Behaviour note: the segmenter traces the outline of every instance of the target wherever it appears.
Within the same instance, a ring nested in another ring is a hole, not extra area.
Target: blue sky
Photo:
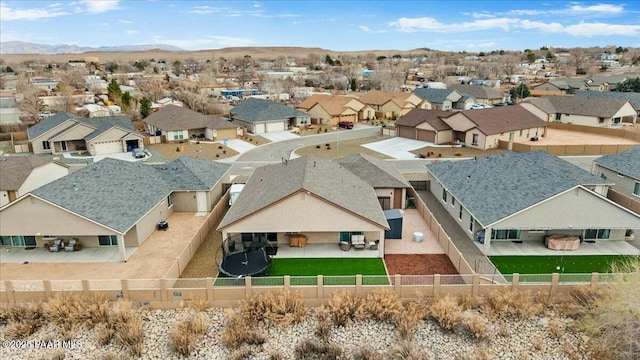
[[[318,47],[338,51],[371,50],[407,50],[424,47],[447,51],[521,50],[543,46],[562,47],[619,46],[640,48],[640,1],[629,0],[625,2],[505,1],[222,1],[117,0],[55,1],[8,1],[0,0],[0,41],[23,41],[48,44],[72,44],[82,46],[107,46],[141,44],[169,44],[188,50],[213,49],[236,46],[291,46]]]

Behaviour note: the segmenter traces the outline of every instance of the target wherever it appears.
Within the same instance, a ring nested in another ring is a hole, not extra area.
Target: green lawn
[[[285,259],[273,259],[271,267],[268,272],[268,277],[252,277],[253,286],[268,285],[272,286],[283,285],[285,275],[291,275],[291,285],[315,285],[317,281],[316,275],[329,276],[324,279],[324,285],[356,285],[355,275],[374,275],[370,277],[363,277],[363,285],[388,285],[389,283],[382,258],[353,259],[329,258],[287,258]],[[234,286],[234,280],[220,276],[215,286]]]
[[[623,261],[629,258],[637,258],[637,256],[611,255],[587,255],[581,256],[571,255],[569,256],[493,256],[489,258],[495,265],[501,273],[506,274],[518,273],[523,274],[579,273],[583,273],[587,274],[592,272],[607,273],[611,271],[611,263]]]

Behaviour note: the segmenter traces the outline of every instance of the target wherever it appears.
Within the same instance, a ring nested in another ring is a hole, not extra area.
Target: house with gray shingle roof
[[[91,156],[127,152],[135,148],[143,148],[143,135],[136,133],[130,118],[126,116],[115,116],[88,118],[84,118],[64,112],[60,112],[55,115],[44,120],[27,129],[28,139],[34,154],[53,154],[77,151],[88,151]]]
[[[64,164],[38,157],[30,156],[4,156],[0,158],[0,207],[14,201],[21,196],[41,186],[69,174],[69,167]]]
[[[632,210],[640,213],[640,146],[636,146],[618,154],[606,155],[594,160],[595,168],[594,170],[596,174],[614,183],[609,190],[624,196],[629,201],[619,201]]]
[[[368,183],[375,189],[378,199],[383,210],[398,209],[402,209],[406,208],[405,202],[406,198],[406,190],[410,185],[393,163],[365,154],[358,154],[334,160],[336,162],[357,176],[362,180]]]
[[[626,229],[640,228],[640,216],[600,195],[611,182],[542,151],[534,151],[527,153],[506,152],[495,155],[467,160],[438,162],[426,166],[430,182],[430,191],[442,202],[454,221],[462,228],[471,240],[480,240],[484,242],[483,251],[491,255],[491,243],[514,241],[538,245],[543,244],[548,235],[574,236],[586,241],[604,241],[623,240]]]
[[[431,110],[450,110],[455,108],[454,105],[462,99],[463,95],[454,89],[441,89],[421,88],[417,88],[412,92],[424,101],[419,105],[415,107],[417,108]]]
[[[242,127],[246,127],[248,132],[255,134],[270,132],[285,131],[291,127],[295,127],[310,124],[309,115],[303,112],[289,107],[283,104],[272,101],[255,98],[248,98],[241,103],[230,110],[230,116],[234,124]]]
[[[418,109],[414,109],[396,121],[397,136],[417,140],[439,144],[451,143],[453,140],[453,129],[443,119],[454,114],[454,112],[433,110]]]
[[[182,157],[162,164],[150,165],[140,163],[106,158],[40,187],[11,203],[0,208],[0,235],[4,238],[20,237],[33,239],[35,246],[43,247],[47,242],[46,235],[65,240],[75,238],[84,247],[117,246],[122,261],[126,261],[126,247],[138,247],[153,233],[158,222],[166,219],[174,212],[195,212],[194,216],[208,213],[223,195],[223,183],[228,183],[230,165],[186,157]],[[37,224],[31,219],[38,219]]]
[[[462,94],[470,97],[474,99],[475,103],[481,103],[491,105],[505,101],[506,99],[505,95],[501,92],[495,89],[490,87],[477,85],[467,84],[455,84],[450,86],[450,88],[455,90]]]
[[[337,249],[341,240],[349,241],[351,235],[364,235],[367,242],[379,240],[379,249],[375,254],[381,258],[384,254],[384,231],[390,229],[374,188],[337,162],[311,157],[302,157],[293,160],[257,168],[248,180],[244,188],[219,225],[217,230],[222,231],[223,239],[236,234],[263,235],[269,239],[277,239],[277,244],[288,244],[290,234],[301,234],[306,236],[309,246],[316,244],[335,244]]]
[[[211,117],[186,108],[174,105],[168,105],[152,114],[143,120],[145,124],[145,129],[151,134],[164,136],[167,142],[173,142],[191,139],[205,139],[213,141],[217,141],[223,139],[236,139],[240,129],[238,125],[231,122],[229,119],[217,117]]]
[[[548,122],[559,122],[571,124],[601,127],[609,127],[622,126],[619,124],[635,124],[638,116],[638,111],[629,100],[616,98],[601,98],[577,96],[546,96],[539,98],[526,100],[520,104],[533,113],[541,119]]]
[[[575,96],[582,97],[591,98],[614,99],[621,99],[630,101],[637,111],[640,117],[640,93],[634,92],[613,92],[609,91],[605,92],[593,91],[579,91]]]

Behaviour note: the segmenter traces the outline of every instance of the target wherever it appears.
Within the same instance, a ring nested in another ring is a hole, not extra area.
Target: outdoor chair
[[[364,235],[352,235],[351,242],[355,250],[361,250],[365,249],[366,245]]]
[[[73,251],[75,250],[75,246],[77,241],[76,239],[70,239],[68,243],[64,247],[64,251],[69,252],[69,251]]]
[[[49,247],[49,251],[52,252],[58,252],[63,248],[63,244],[62,240],[58,239],[54,240],[53,239],[53,244]]]

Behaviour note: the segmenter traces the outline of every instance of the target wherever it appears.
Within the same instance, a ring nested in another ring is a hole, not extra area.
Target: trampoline
[[[223,241],[221,248],[223,253],[222,260],[218,265],[219,270],[222,274],[233,277],[253,276],[265,272],[271,265],[271,258],[267,253],[266,247],[270,245],[268,241],[260,242],[256,242],[246,245],[242,245],[242,250],[236,252],[236,241],[231,238]]]

